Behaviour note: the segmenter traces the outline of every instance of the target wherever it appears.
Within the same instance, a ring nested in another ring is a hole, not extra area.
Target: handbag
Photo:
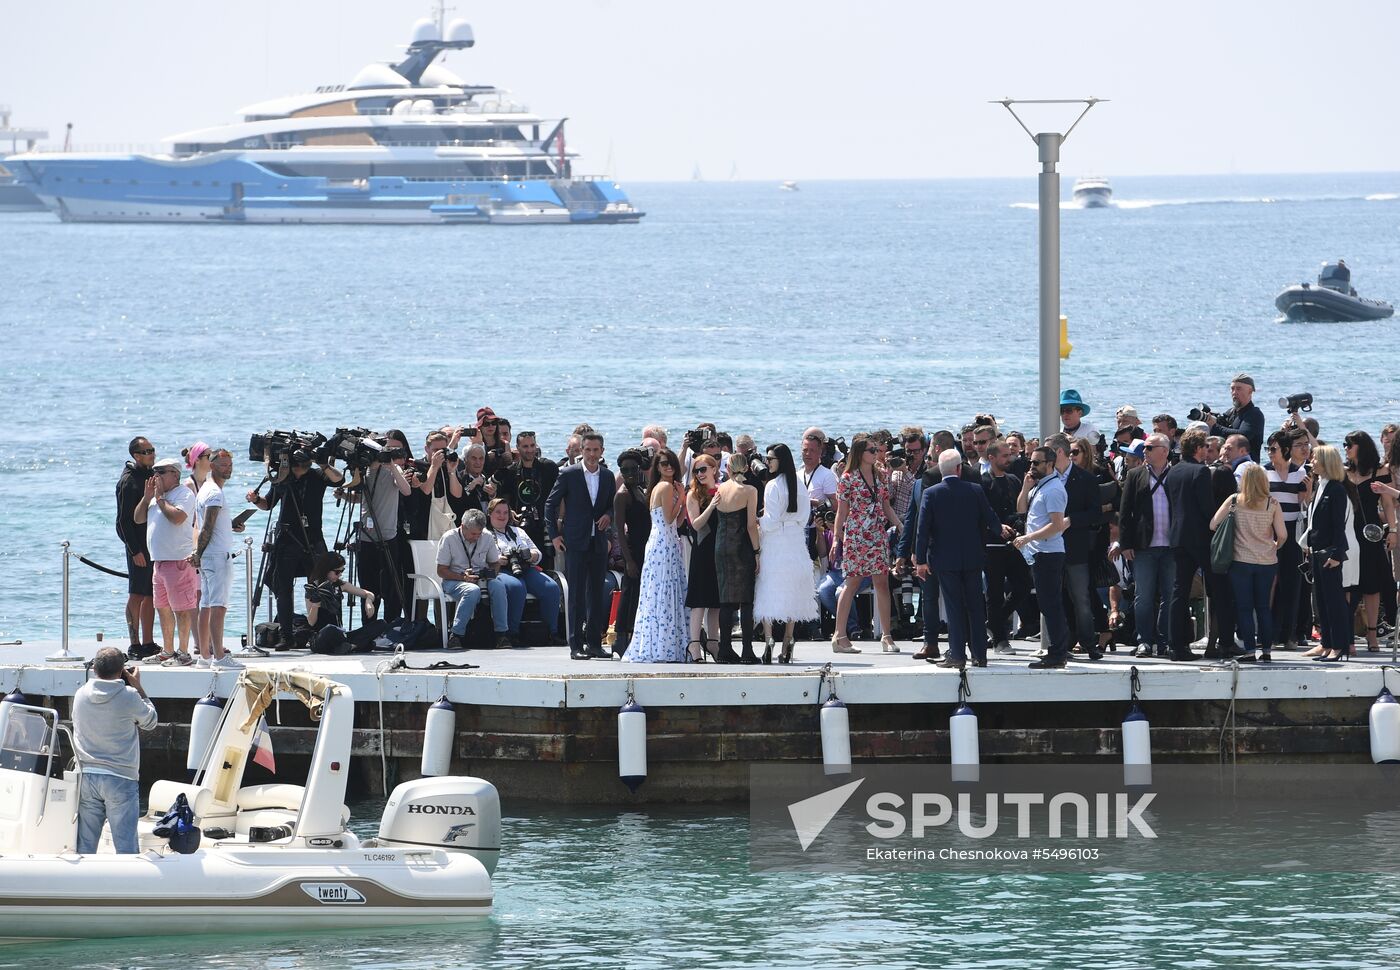
[[[1211,539],[1210,561],[1212,572],[1219,574],[1227,573],[1234,561],[1235,527],[1235,516],[1237,497],[1232,497],[1229,516],[1216,529]]]

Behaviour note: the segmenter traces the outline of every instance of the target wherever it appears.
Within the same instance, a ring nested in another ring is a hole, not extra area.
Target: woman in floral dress
[[[837,485],[837,514],[834,529],[835,541],[843,561],[845,581],[837,601],[836,632],[831,643],[835,653],[859,653],[844,633],[853,600],[862,578],[870,576],[880,627],[884,632],[881,643],[883,652],[899,653],[890,632],[889,561],[889,542],[886,523],[899,531],[901,524],[889,501],[888,486],[876,468],[877,451],[866,434],[857,434],[852,439],[845,471]]]

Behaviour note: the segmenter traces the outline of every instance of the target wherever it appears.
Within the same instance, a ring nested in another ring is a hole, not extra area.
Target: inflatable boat
[[[1343,260],[1323,264],[1315,285],[1304,282],[1287,288],[1275,299],[1275,305],[1286,320],[1309,322],[1345,322],[1383,319],[1393,315],[1393,306],[1387,302],[1359,297],[1350,282],[1350,271]]]
[[[158,780],[149,791],[149,811],[139,822],[140,854],[115,854],[107,831],[97,854],[76,853],[79,767],[60,763],[73,738],[52,708],[6,703],[0,729],[0,940],[25,940],[212,933],[270,933],[316,929],[393,927],[470,921],[490,916],[493,901],[492,876],[499,854],[500,812],[496,788],[481,779],[462,777],[425,778],[398,785],[387,802],[376,838],[360,839],[347,829],[350,814],[343,804],[351,753],[354,698],[347,686],[307,673],[249,669],[240,675],[193,783]],[[307,704],[319,726],[306,784],[241,785],[262,712],[278,697],[289,694]],[[179,853],[153,830],[183,794],[201,832],[198,849]]]

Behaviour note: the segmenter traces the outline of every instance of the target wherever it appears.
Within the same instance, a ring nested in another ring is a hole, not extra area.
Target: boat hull
[[[39,212],[48,210],[45,204],[26,187],[11,181],[0,181],[0,213],[21,212]]]
[[[1104,188],[1100,189],[1078,189],[1073,194],[1073,200],[1082,208],[1099,208],[1110,207],[1112,202],[1112,194],[1111,189]]]
[[[281,174],[240,153],[224,152],[186,158],[150,156],[109,157],[36,155],[16,156],[8,162],[22,186],[66,222],[289,224],[444,224],[471,222],[494,224],[608,224],[637,222],[643,217],[616,183],[601,179],[435,180],[388,175],[349,180]],[[474,217],[456,200],[470,198],[480,212]]]
[[[1275,305],[1285,319],[1298,322],[1351,322],[1383,319],[1392,316],[1394,311],[1392,305],[1383,301],[1355,297],[1322,287],[1297,285],[1287,288],[1276,298]]]
[[[480,862],[465,853],[371,847],[337,850],[310,850],[273,845],[204,849],[185,856],[149,851],[136,855],[0,856],[0,938],[7,941],[244,932],[272,933],[310,929],[352,929],[466,922],[492,915],[491,879]]]

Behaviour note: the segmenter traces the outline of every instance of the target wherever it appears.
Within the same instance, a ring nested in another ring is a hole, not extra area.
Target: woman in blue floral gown
[[[656,455],[650,472],[649,503],[652,526],[645,550],[640,580],[639,601],[632,640],[622,660],[636,662],[686,662],[688,633],[685,600],[687,582],[682,552],[682,540],[677,531],[678,521],[684,509],[685,496],[680,484],[682,473],[678,457],[668,449],[662,449]]]

